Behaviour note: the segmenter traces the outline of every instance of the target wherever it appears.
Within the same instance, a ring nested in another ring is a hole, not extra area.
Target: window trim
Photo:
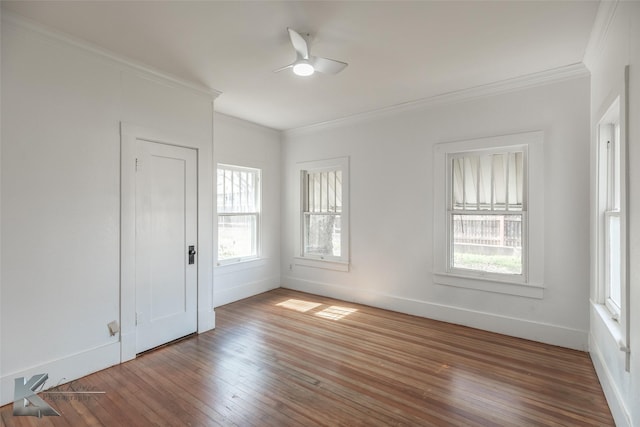
[[[350,263],[350,228],[349,165],[349,156],[330,159],[300,162],[295,165],[298,179],[298,194],[295,230],[295,246],[294,265],[321,268],[339,271],[348,271]],[[304,174],[308,172],[316,172],[332,170],[340,169],[342,173],[342,195],[341,226],[341,256],[315,256],[304,253],[304,223],[303,218],[305,214],[304,207],[305,196],[304,181]]]
[[[433,185],[434,199],[433,236],[434,270],[433,279],[436,284],[539,299],[543,298],[544,282],[544,167],[543,147],[544,133],[540,131],[434,144],[434,174]],[[525,147],[523,182],[527,197],[522,202],[527,204],[521,213],[526,216],[526,224],[523,228],[523,275],[509,275],[448,268],[452,247],[449,211],[451,200],[451,180],[449,162],[453,155],[492,150],[496,152],[521,149]]]
[[[616,343],[619,350],[625,353],[625,368],[628,372],[630,365],[630,354],[629,341],[630,337],[629,324],[630,314],[629,277],[628,200],[628,140],[627,136],[628,110],[627,106],[628,66],[624,69],[624,80],[619,92],[615,93],[614,98],[610,98],[594,129],[594,146],[595,153],[593,166],[595,173],[595,202],[593,206],[593,249],[596,260],[593,271],[595,284],[594,306]],[[620,310],[609,301],[608,234],[608,225],[607,217],[613,215],[620,217]],[[612,133],[616,139],[619,152],[619,201],[615,202],[611,198],[611,159],[607,150],[606,141],[611,139]]]
[[[262,219],[262,169],[260,168],[236,165],[225,163],[217,163],[215,170],[215,178],[216,180],[214,188],[216,189],[215,206],[215,216],[214,220],[215,228],[215,252],[214,257],[215,261],[214,265],[217,267],[222,267],[253,262],[262,259],[261,241]],[[257,211],[253,212],[241,212],[223,213],[219,212],[217,202],[217,178],[219,169],[223,169],[248,172],[257,173],[256,200]],[[256,255],[237,257],[221,260],[219,258],[219,217],[248,216],[256,216]]]
[[[611,292],[610,275],[611,271],[610,256],[610,217],[617,217],[620,222],[620,256],[621,260],[620,271],[620,293],[622,298],[624,286],[622,259],[624,256],[622,234],[622,225],[623,217],[620,206],[624,199],[622,182],[623,168],[623,162],[625,157],[624,148],[621,142],[620,121],[620,97],[616,97],[600,120],[597,126],[598,164],[598,220],[599,233],[602,239],[599,250],[599,263],[603,272],[599,282],[600,303],[606,308],[609,317],[615,322],[619,322],[622,312],[622,300],[619,305],[610,298]]]

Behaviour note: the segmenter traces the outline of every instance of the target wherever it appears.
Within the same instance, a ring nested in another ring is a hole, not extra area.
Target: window
[[[219,164],[217,170],[217,209],[218,227],[217,264],[220,265],[257,258],[259,254],[260,200],[260,170],[236,166]]]
[[[606,171],[606,184],[603,190],[605,193],[606,207],[604,211],[605,251],[605,268],[606,272],[605,279],[606,284],[605,291],[605,304],[615,318],[619,317],[621,305],[621,253],[620,204],[620,155],[619,132],[619,123],[615,122],[601,125],[604,148],[603,166]]]
[[[315,162],[308,162],[299,164],[301,189],[300,212],[300,246],[299,257],[308,260],[348,264],[349,247],[348,220],[348,158],[337,159]]]
[[[623,200],[623,155],[624,146],[621,140],[620,111],[620,103],[618,98],[611,106],[600,122],[598,128],[598,167],[599,171],[598,186],[599,211],[598,218],[600,233],[600,245],[599,254],[602,273],[600,280],[601,303],[605,305],[611,317],[617,322],[620,318],[622,310],[625,281],[624,267],[625,241],[623,237],[623,224],[624,220],[621,207]]]
[[[341,251],[342,178],[342,171],[338,169],[332,169],[321,171],[304,171],[302,176],[304,189],[303,210],[303,256],[332,257],[341,257]]]
[[[540,131],[520,134],[438,144],[434,147],[434,281],[438,284],[537,298],[542,298],[544,270],[543,237],[543,164],[542,147],[543,135]]]
[[[450,249],[448,264],[449,271],[472,272],[514,276],[519,279],[525,276],[525,257],[523,253],[523,232],[526,228],[526,188],[524,184],[524,171],[526,147],[512,147],[508,150],[488,150],[449,154],[450,179],[448,217]]]

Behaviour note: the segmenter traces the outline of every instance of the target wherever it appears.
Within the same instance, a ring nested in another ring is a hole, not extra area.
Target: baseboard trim
[[[262,293],[280,287],[280,277],[271,277],[266,279],[250,282],[244,284],[220,291],[215,291],[215,283],[214,286],[214,306],[217,307]]]
[[[588,351],[588,332],[556,325],[549,324],[490,313],[477,311],[419,300],[399,297],[370,291],[366,291],[329,284],[299,279],[285,276],[282,280],[282,287],[324,296],[331,297],[427,318],[471,327],[548,344],[584,351]]]
[[[120,342],[114,342],[41,364],[30,368],[4,375],[0,379],[0,406],[13,402],[14,390],[14,382],[15,378],[23,377],[29,379],[34,375],[46,373],[49,377],[44,387],[46,389],[60,384],[64,384],[90,374],[115,365],[120,364]]]
[[[626,408],[620,392],[606,363],[601,350],[597,343],[597,340],[590,334],[590,355],[597,375],[602,388],[610,410],[617,427],[629,427],[633,426],[629,413]]]

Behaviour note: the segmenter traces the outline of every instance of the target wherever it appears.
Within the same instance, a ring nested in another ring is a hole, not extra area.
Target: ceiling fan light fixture
[[[306,77],[311,75],[314,74],[315,70],[313,66],[309,63],[306,61],[300,61],[293,65],[293,72],[298,76]]]
[[[284,67],[274,70],[274,72],[278,72],[292,68],[294,74],[303,77],[311,76],[316,72],[327,74],[336,74],[343,70],[348,64],[344,62],[322,57],[310,55],[308,43],[306,39],[298,33],[290,28],[287,28],[291,42],[296,54],[296,61]]]

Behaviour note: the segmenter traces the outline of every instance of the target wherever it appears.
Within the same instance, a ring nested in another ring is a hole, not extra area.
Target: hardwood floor
[[[216,309],[217,329],[140,356],[135,360],[94,374],[64,386],[59,390],[104,391],[103,395],[39,394],[61,413],[61,417],[13,417],[11,404],[0,409],[0,418],[6,426],[143,426],[147,425],[242,426],[602,426],[614,424],[588,354],[487,332],[283,289],[279,289]]]

